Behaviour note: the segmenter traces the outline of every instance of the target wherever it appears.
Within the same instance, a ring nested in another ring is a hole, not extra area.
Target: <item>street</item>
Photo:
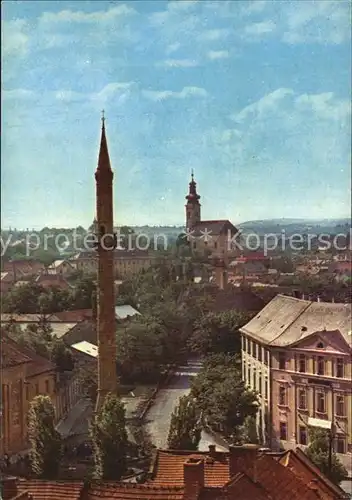
[[[175,373],[168,386],[158,392],[155,402],[146,415],[147,429],[155,446],[163,449],[167,448],[167,440],[169,429],[171,415],[178,402],[179,398],[189,393],[190,387],[191,377],[196,375],[199,371],[202,363],[198,360],[190,360],[187,364],[179,367]],[[207,451],[210,444],[215,444],[219,451],[226,450],[221,443],[213,436],[203,431],[201,440],[199,446],[199,451]]]

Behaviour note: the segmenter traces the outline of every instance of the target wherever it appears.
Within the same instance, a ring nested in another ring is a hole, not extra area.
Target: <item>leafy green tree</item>
[[[242,427],[247,417],[256,415],[258,407],[258,402],[256,394],[246,388],[241,378],[240,362],[239,357],[221,354],[211,356],[205,360],[202,368],[192,382],[191,391],[192,396],[196,399],[198,407],[202,412],[205,423],[215,430],[222,432],[228,439],[234,443],[243,441]]]
[[[245,418],[244,423],[242,427],[242,429],[239,434],[242,439],[243,444],[259,444],[260,442],[258,435],[255,417],[251,416]]]
[[[28,416],[28,434],[31,447],[30,452],[30,461],[32,470],[36,477],[43,479],[55,479],[58,474],[62,452],[62,447],[60,434],[56,431],[54,423],[55,421],[55,410],[50,397],[39,395],[34,398],[30,405]]]
[[[96,283],[94,278],[89,276],[85,276],[77,281],[75,289],[73,295],[73,299],[71,305],[71,309],[90,309],[92,306],[92,297],[94,292],[96,292]]]
[[[74,367],[74,360],[71,352],[61,340],[55,339],[51,345],[51,359],[55,364],[57,368],[57,371],[61,373],[66,372],[72,371]]]
[[[168,440],[168,446],[170,449],[189,450],[197,450],[201,436],[200,416],[196,402],[192,396],[188,395],[180,398],[177,406],[171,416]]]
[[[95,417],[91,429],[94,451],[95,475],[97,479],[110,480],[119,480],[126,470],[127,432],[126,433],[125,410],[124,405],[116,395],[108,394],[106,397],[100,410]]]
[[[345,479],[348,475],[347,471],[333,450],[331,456],[331,469],[329,465],[329,450],[330,446],[329,441],[329,432],[323,429],[311,428],[309,432],[310,443],[306,450],[306,454],[321,471],[324,474],[332,481],[336,484],[338,484]]]
[[[33,314],[38,313],[38,298],[44,291],[43,287],[37,284],[32,282],[28,282],[28,284],[23,285],[19,287],[15,287],[10,290],[6,295],[3,301],[2,306],[3,310],[9,313],[28,314]]]
[[[239,354],[241,350],[241,339],[239,329],[250,320],[250,315],[235,311],[227,311],[219,313],[209,313],[200,317],[195,323],[195,327],[194,332],[190,340],[190,344],[193,350],[201,354],[206,355],[210,353],[226,353]]]

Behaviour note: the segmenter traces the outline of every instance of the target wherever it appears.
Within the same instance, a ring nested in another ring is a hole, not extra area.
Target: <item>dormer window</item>
[[[324,348],[324,344],[321,342],[320,342],[315,346],[319,349],[323,349]]]

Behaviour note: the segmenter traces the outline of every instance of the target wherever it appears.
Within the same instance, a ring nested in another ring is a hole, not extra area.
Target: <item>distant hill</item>
[[[303,233],[318,234],[326,233],[330,234],[348,233],[351,227],[351,219],[346,218],[336,219],[309,220],[307,219],[286,219],[273,219],[249,221],[237,225],[244,233],[253,232],[258,234],[279,233],[283,231],[287,234],[305,234]]]

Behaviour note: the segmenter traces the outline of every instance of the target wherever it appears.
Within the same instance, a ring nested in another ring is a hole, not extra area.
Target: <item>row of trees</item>
[[[66,310],[87,309],[92,307],[92,296],[96,289],[95,278],[90,276],[79,276],[72,289],[62,289],[55,287],[45,288],[34,282],[30,282],[19,287],[13,287],[8,293],[3,296],[1,309],[4,313],[25,314],[38,314],[47,315]]]
[[[124,404],[116,395],[108,394],[100,410],[96,415],[91,426],[91,435],[94,453],[94,478],[99,479],[120,479],[126,471],[126,463],[128,444]],[[28,431],[30,446],[29,458],[32,472],[35,477],[42,479],[54,479],[58,477],[63,453],[63,443],[60,435],[55,428],[55,409],[49,396],[35,396],[31,403],[28,415]]]

